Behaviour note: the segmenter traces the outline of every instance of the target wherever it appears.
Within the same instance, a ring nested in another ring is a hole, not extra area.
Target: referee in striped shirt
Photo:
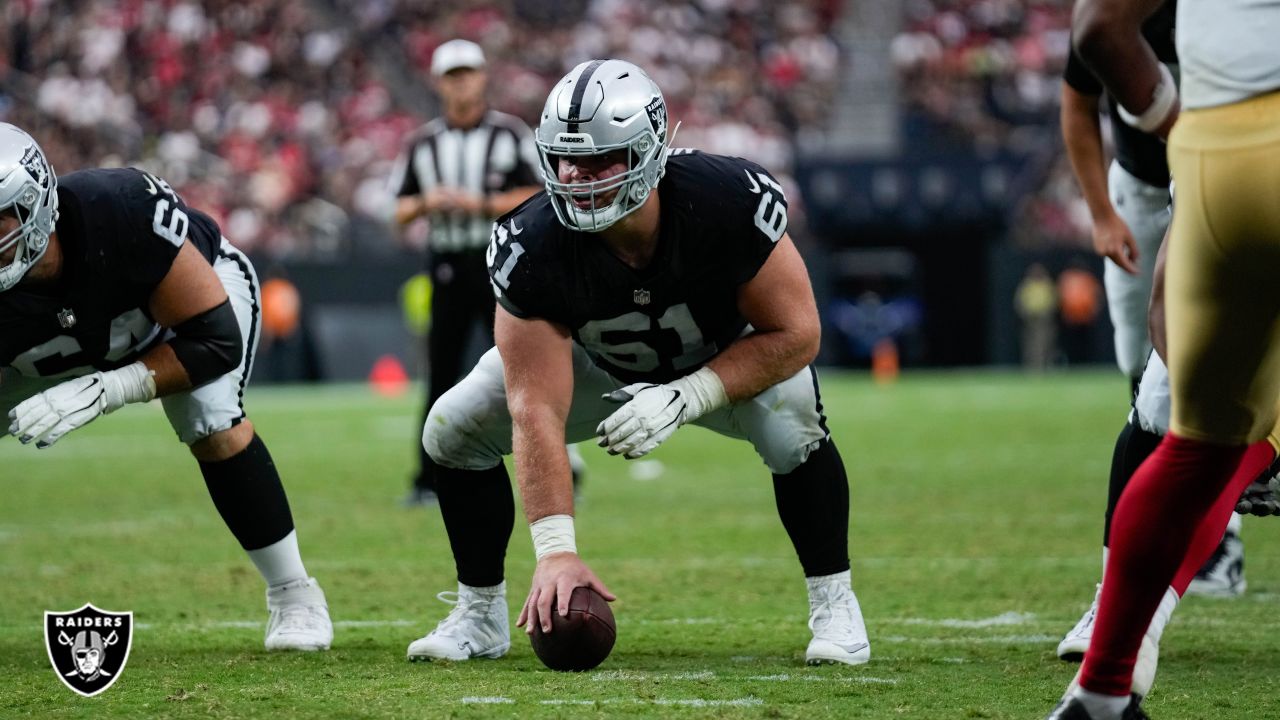
[[[399,160],[391,182],[397,196],[395,219],[402,226],[424,215],[430,223],[428,268],[433,285],[427,357],[429,368],[425,416],[437,399],[460,379],[468,340],[477,322],[492,336],[495,302],[486,267],[485,255],[493,221],[542,189],[533,135],[527,126],[516,117],[489,109],[485,97],[487,78],[483,50],[474,43],[456,38],[439,46],[432,57],[431,72],[444,115],[425,124],[410,137],[404,154]],[[433,463],[418,443],[420,466],[406,504],[423,504],[435,501]]]

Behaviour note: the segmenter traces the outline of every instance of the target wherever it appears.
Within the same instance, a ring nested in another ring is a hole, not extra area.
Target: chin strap
[[[678,131],[681,126],[681,122],[679,120],[672,129],[669,135],[667,144],[663,152],[662,164],[665,173],[665,164],[675,146],[674,144]]]

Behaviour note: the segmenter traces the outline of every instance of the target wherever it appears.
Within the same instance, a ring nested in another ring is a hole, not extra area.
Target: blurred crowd
[[[589,58],[622,57],[643,66],[662,88],[673,120],[682,122],[679,142],[711,151],[750,156],[770,167],[784,169],[790,164],[792,139],[797,133],[825,124],[835,89],[840,53],[831,32],[841,4],[838,0],[808,0],[780,4],[766,0],[664,0],[640,3],[623,0],[584,0],[555,3],[517,0],[501,10],[497,4],[471,10],[467,2],[383,2],[372,22],[394,29],[406,57],[424,75],[434,46],[453,36],[477,40],[491,59],[495,106],[535,123],[551,85],[571,67]],[[369,7],[369,3],[346,0],[351,6]]]
[[[418,120],[397,107],[369,57],[337,21],[331,21],[305,0],[137,0],[62,2],[43,0],[12,0],[5,5],[0,72],[4,94],[0,117],[33,130],[60,172],[93,165],[140,164],[169,180],[190,204],[215,214],[226,234],[246,249],[277,255],[334,253],[345,242],[349,212],[369,203],[370,190],[382,187],[369,170],[398,150],[400,139]]]
[[[386,229],[389,167],[407,133],[435,112],[426,71],[435,46],[455,36],[481,42],[489,58],[494,106],[535,123],[551,83],[576,63],[593,57],[620,56],[645,66],[664,90],[674,120],[682,121],[678,144],[749,157],[781,171],[790,165],[794,137],[826,124],[841,55],[832,30],[840,12],[841,0],[776,3],[765,0],[707,0],[635,3],[624,0],[496,0],[484,3],[444,0],[7,0],[0,9],[0,118],[36,133],[59,172],[99,165],[138,164],[168,179],[190,204],[211,212],[240,247],[275,258],[332,258],[392,248],[395,236]]]
[[[1057,120],[1062,75],[1070,45],[1071,0],[905,0],[903,30],[892,42],[892,57],[901,82],[908,136],[921,139],[914,147],[930,153],[949,148],[1004,149],[1036,155],[1033,191],[1014,212],[1012,242],[1029,248],[1059,245],[1089,247],[1089,217],[1068,163],[1061,151]]]
[[[1071,0],[905,0],[903,30],[891,43],[892,59],[900,77],[907,112],[924,134],[950,146],[1035,142],[1034,129],[1056,118],[1060,83],[1069,47]],[[1018,132],[1031,127],[1032,133]]]

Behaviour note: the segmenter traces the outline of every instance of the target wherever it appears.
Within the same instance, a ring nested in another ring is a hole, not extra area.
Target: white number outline
[[[525,250],[520,243],[512,240],[511,244],[510,253],[499,270],[495,272],[493,278],[494,283],[503,290],[508,289],[510,284],[510,276],[520,256],[524,254]],[[512,224],[513,232],[509,232],[505,226],[495,223],[491,238],[491,242],[486,252],[486,265],[492,268],[496,259],[499,247],[506,244],[509,239],[523,231],[523,229],[516,226],[513,219]]]
[[[157,199],[153,220],[153,232],[159,237],[180,248],[184,243],[189,229],[189,216],[176,205],[180,198],[167,182],[149,173],[143,173],[148,186],[147,190],[152,195],[166,195],[174,201],[162,197]],[[165,215],[169,214],[168,220]]]
[[[180,248],[185,242],[189,227],[189,219],[186,213],[176,206],[171,206],[168,200],[162,198],[157,201],[153,221],[153,233]],[[172,213],[166,222],[165,214],[171,210]]]
[[[159,326],[149,320],[141,309],[136,308],[123,313],[111,321],[109,332],[108,352],[102,357],[105,362],[114,363],[144,347],[154,339],[161,330]],[[58,335],[48,341],[35,346],[16,356],[10,365],[23,376],[55,378],[77,376],[93,372],[94,368],[88,365],[74,367],[49,375],[41,375],[36,364],[55,357],[66,358],[85,351],[77,338],[67,335]]]
[[[634,311],[613,318],[589,321],[578,332],[578,336],[584,346],[613,365],[634,372],[652,372],[660,367],[661,359],[656,348],[643,340],[635,340],[607,344],[603,339],[603,333],[611,332],[649,333],[653,328],[654,319],[643,313]],[[672,368],[676,371],[683,371],[700,364],[716,354],[716,344],[707,342],[692,315],[687,303],[680,303],[667,308],[656,322],[658,329],[675,331],[679,337],[683,353],[671,359]]]
[[[782,187],[765,173],[753,173],[746,171],[752,193],[762,195],[754,217],[755,226],[774,243],[778,242],[785,233],[788,221],[786,206],[778,199],[785,197]],[[773,191],[777,193],[776,198]]]

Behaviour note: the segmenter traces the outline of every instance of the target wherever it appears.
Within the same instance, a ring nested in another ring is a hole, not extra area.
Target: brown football
[[[574,588],[570,599],[568,615],[562,618],[552,605],[552,632],[543,634],[540,623],[534,626],[530,639],[534,652],[548,668],[559,671],[585,671],[596,667],[609,656],[616,640],[616,623],[608,602],[594,590],[586,587]]]

